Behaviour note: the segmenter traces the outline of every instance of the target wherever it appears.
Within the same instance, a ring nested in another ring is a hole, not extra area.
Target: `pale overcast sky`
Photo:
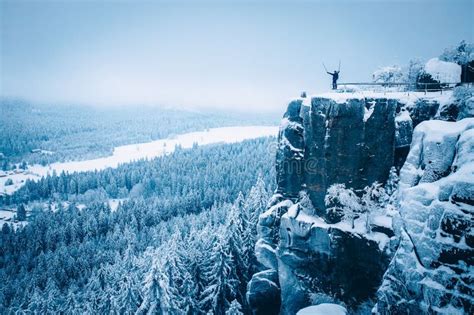
[[[1,1],[1,35],[0,91],[2,96],[23,98],[41,102],[68,102],[104,105],[125,104],[158,104],[172,106],[233,108],[243,110],[282,110],[286,105],[287,100],[305,90],[311,93],[329,89],[330,79],[322,67],[322,61],[332,69],[342,60],[341,81],[369,81],[373,71],[380,66],[395,64],[403,65],[411,58],[429,59],[463,39],[474,42],[473,15],[473,1],[348,1],[219,1],[188,1],[168,2],[146,1]]]

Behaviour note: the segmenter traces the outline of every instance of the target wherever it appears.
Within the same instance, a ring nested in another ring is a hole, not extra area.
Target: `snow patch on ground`
[[[387,216],[383,215],[379,215],[372,218],[372,223],[378,226],[380,226],[388,228],[392,228],[392,217]]]
[[[347,310],[342,306],[337,304],[325,303],[321,304],[307,307],[302,309],[298,311],[296,315],[345,315],[347,314]]]
[[[115,212],[120,204],[129,199],[127,198],[122,198],[118,199],[110,199],[108,200],[108,204],[112,212]]]
[[[3,225],[5,222],[13,220],[14,217],[16,213],[16,211],[7,209],[4,209],[0,210],[0,223]]]
[[[14,229],[16,229],[27,224],[27,221],[19,221],[15,220],[16,213],[16,209],[1,209],[0,212],[0,229],[2,229],[3,225],[6,223],[10,225]],[[29,215],[27,212],[27,216]]]

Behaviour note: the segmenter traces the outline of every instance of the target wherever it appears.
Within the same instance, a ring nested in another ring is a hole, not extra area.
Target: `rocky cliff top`
[[[402,92],[386,90],[388,91],[365,91],[360,89],[349,87],[346,91],[342,90],[333,91],[312,95],[305,98],[299,98],[305,106],[311,106],[311,100],[320,98],[333,100],[338,103],[344,103],[351,99],[357,99],[361,100],[366,99],[391,99],[399,101],[399,102],[408,106],[414,105],[418,100],[433,101],[438,103],[442,106],[452,103],[453,99],[453,92],[451,91],[436,92]]]

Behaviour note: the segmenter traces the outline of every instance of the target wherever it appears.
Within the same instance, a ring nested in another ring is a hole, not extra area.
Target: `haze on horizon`
[[[461,40],[474,41],[473,16],[473,1],[346,1],[267,1],[259,2],[245,1],[210,2],[188,1],[171,2],[93,1],[1,1],[1,23],[0,96],[5,97],[17,97],[39,102],[95,104],[99,105],[152,104],[198,108],[210,107],[247,111],[282,111],[288,100],[303,91],[313,93],[329,89],[330,79],[322,67],[322,61],[331,69],[337,67],[338,61],[342,61],[341,81],[369,81],[374,70],[381,66],[397,64],[403,65],[413,58],[425,60],[438,55],[447,47],[455,45]]]

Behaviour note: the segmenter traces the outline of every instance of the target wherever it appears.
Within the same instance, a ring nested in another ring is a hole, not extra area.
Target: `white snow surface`
[[[461,66],[455,63],[443,61],[439,60],[439,58],[431,58],[425,65],[425,72],[431,75],[432,78],[442,83],[459,83],[461,80]]]
[[[108,204],[111,209],[112,212],[115,212],[117,209],[120,203],[124,203],[123,202],[128,200],[128,198],[120,198],[118,199],[110,199],[108,200]]]
[[[342,306],[337,304],[327,303],[322,303],[322,304],[310,306],[302,309],[298,311],[296,315],[345,315],[347,314],[347,310]]]
[[[396,123],[400,124],[401,123],[405,121],[412,121],[411,117],[410,116],[408,111],[403,109],[395,118]]]
[[[43,166],[38,164],[30,166],[27,171],[17,174],[12,172],[4,177],[0,177],[0,193],[11,194],[22,186],[27,179],[36,180],[55,171],[58,175],[63,171],[68,173],[101,170],[108,168],[115,168],[122,164],[142,159],[150,159],[162,156],[173,152],[176,146],[180,146],[185,149],[190,148],[195,144],[201,145],[205,145],[221,143],[234,143],[244,141],[244,140],[270,136],[278,136],[279,126],[236,126],[230,127],[212,128],[204,131],[194,132],[179,135],[165,139],[158,140],[146,143],[142,143],[120,146],[115,148],[112,155],[106,157],[81,161],[59,162],[47,166]],[[5,186],[5,182],[10,178],[14,181],[13,185]]]
[[[466,118],[456,122],[439,121],[439,120],[424,121],[417,126],[414,131],[412,144],[406,162],[400,172],[400,192],[413,186],[417,185],[420,180],[429,175],[432,170],[441,173],[451,168],[454,159],[454,164],[457,168],[456,173],[450,174],[460,180],[465,178],[467,181],[472,174],[474,166],[474,162],[470,150],[472,140],[474,125],[474,118]],[[427,193],[431,193],[433,199],[438,193],[438,184],[426,183],[425,179],[423,186]]]
[[[5,221],[7,221],[12,220],[16,213],[14,210],[7,209],[3,209],[1,210],[0,211],[0,222]]]
[[[282,220],[287,219],[293,220],[296,222],[293,227],[293,233],[295,233],[302,237],[306,237],[313,227],[325,229],[333,228],[352,234],[359,237],[364,237],[377,243],[381,251],[384,251],[390,239],[386,234],[378,232],[368,232],[366,228],[366,216],[363,215],[354,220],[354,229],[350,221],[345,220],[332,224],[327,223],[320,217],[309,215],[301,211],[297,212],[298,204],[295,204],[289,208],[288,212],[282,216]],[[382,216],[377,219],[380,225],[390,228],[392,225],[392,217]]]
[[[451,122],[439,120],[430,120],[422,122],[415,130],[416,133],[424,133],[424,141],[429,142],[441,142],[447,137],[457,137],[461,132],[465,130],[474,128],[474,118],[466,118],[457,122]]]

